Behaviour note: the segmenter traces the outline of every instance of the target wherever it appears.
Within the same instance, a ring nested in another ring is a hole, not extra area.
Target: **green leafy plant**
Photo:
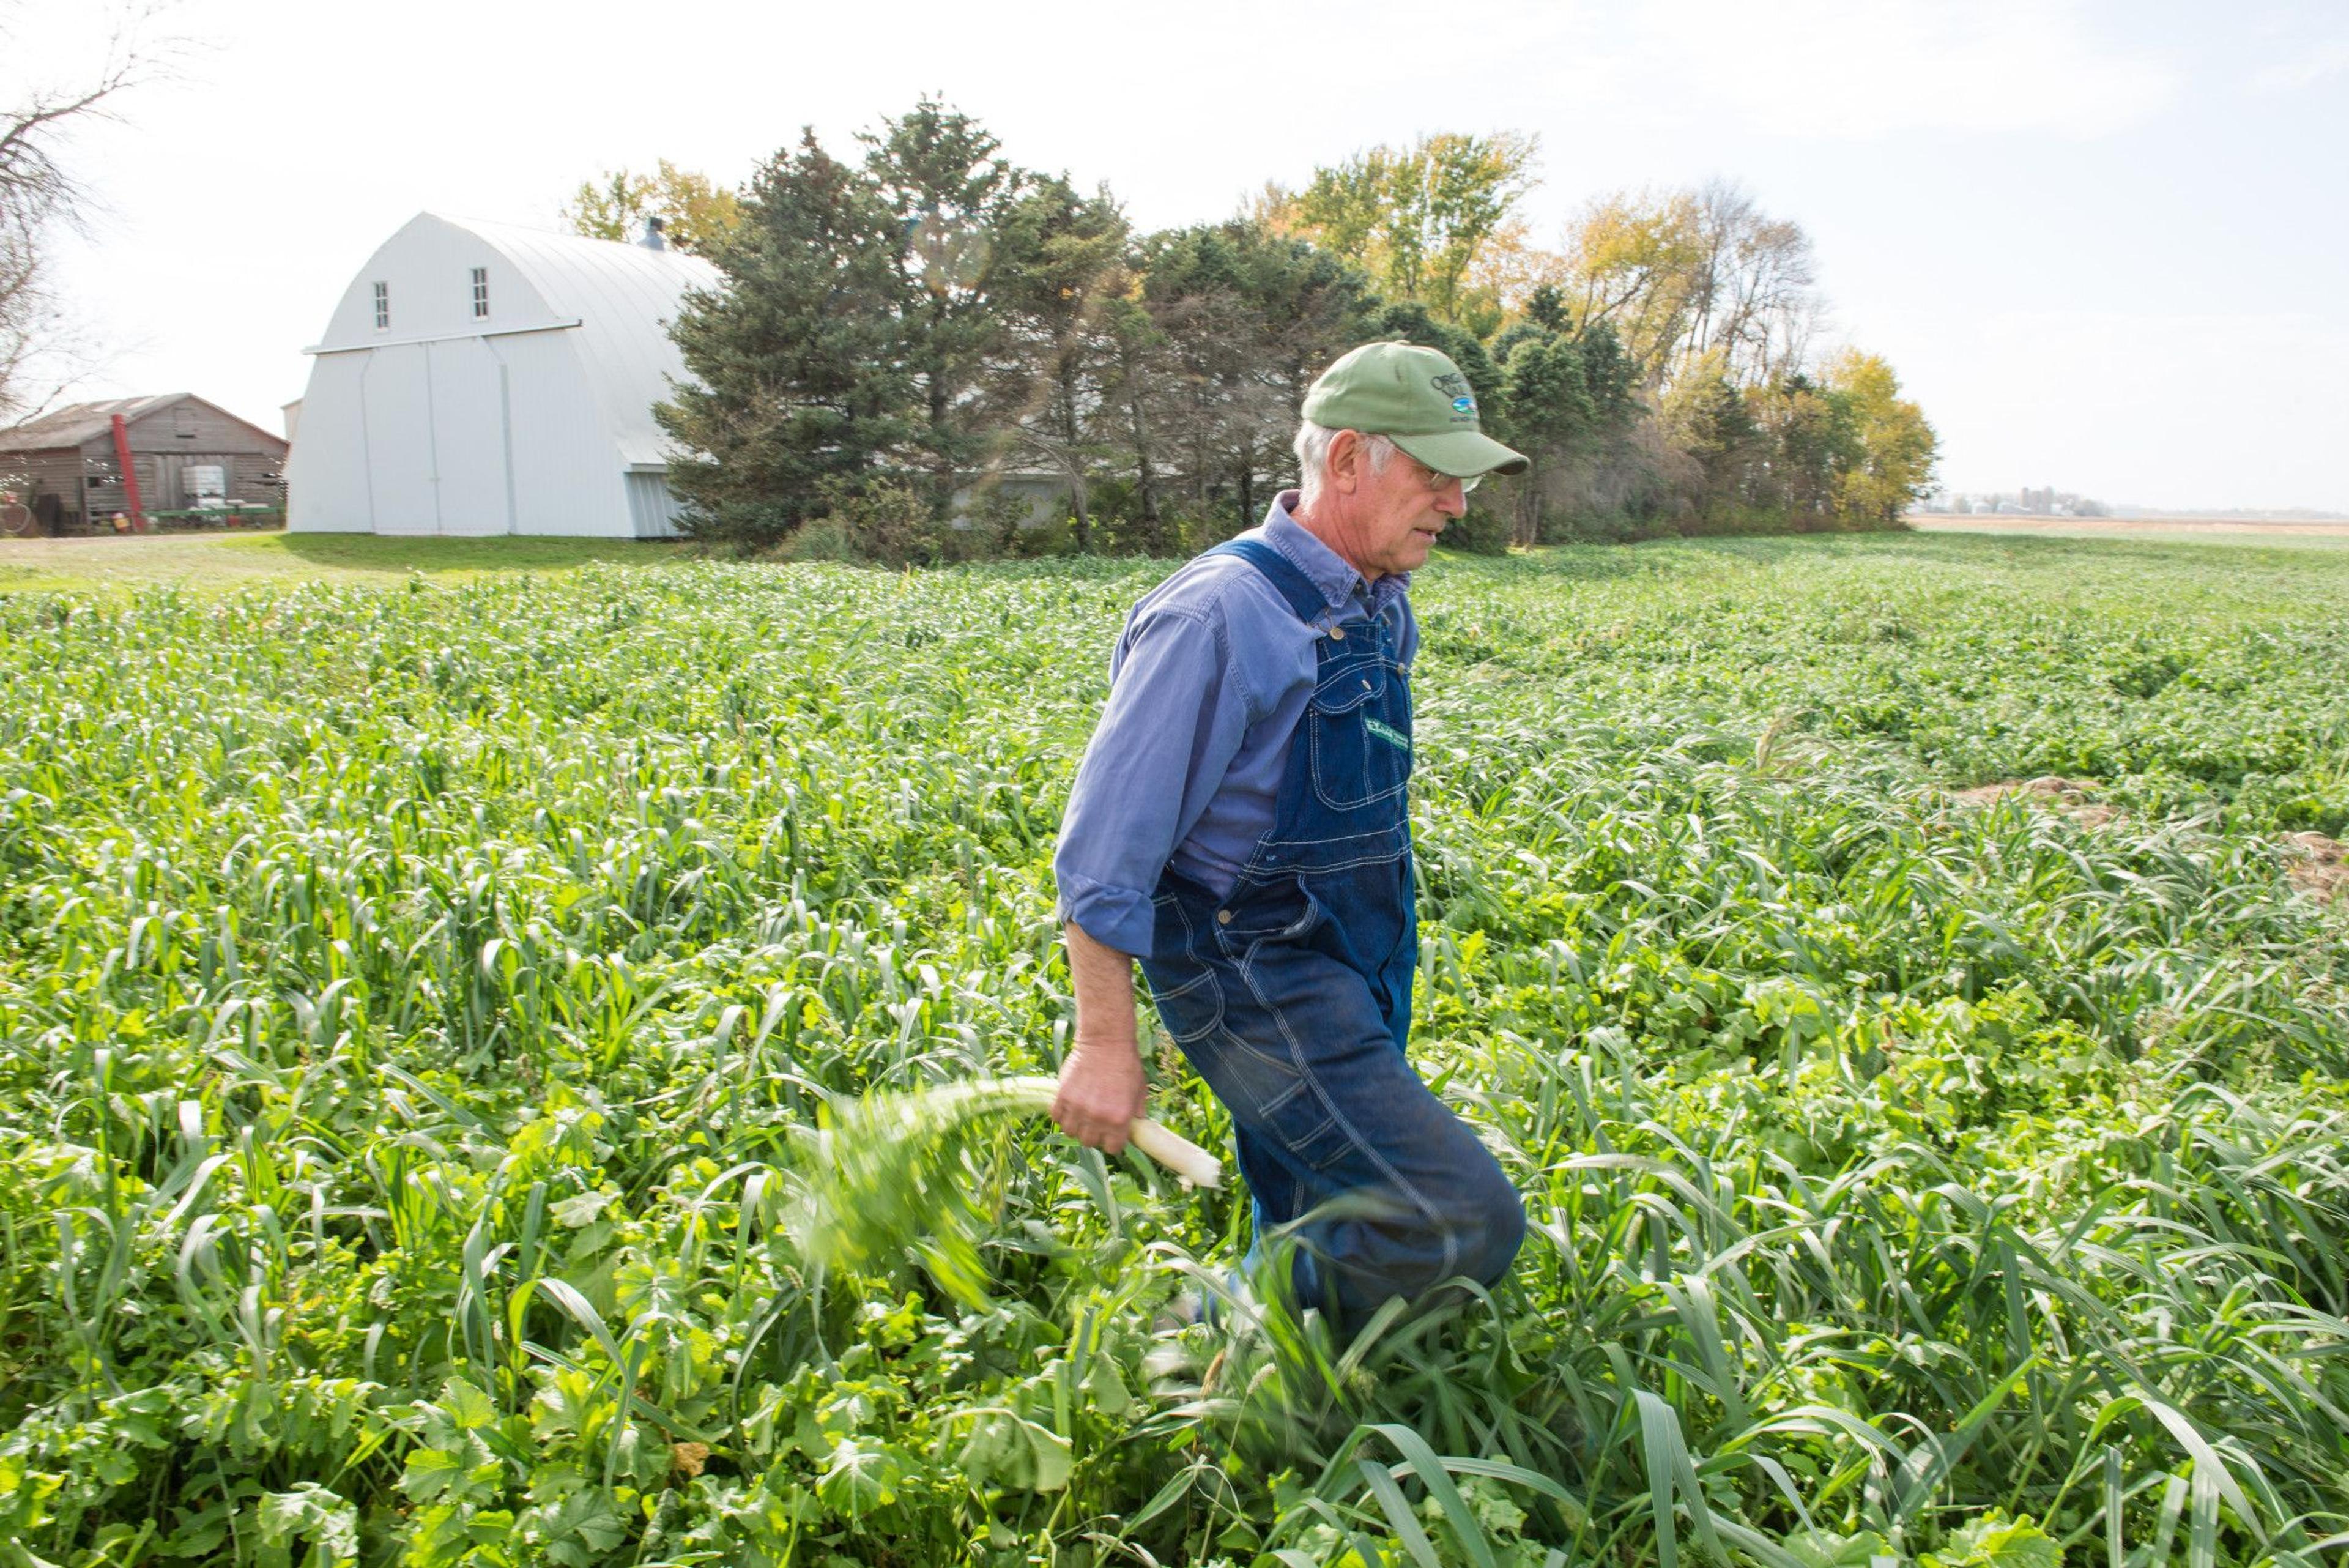
[[[685,559],[505,576],[0,594],[0,1556],[81,1568],[152,1562],[968,1563],[1113,1562],[1874,1568],[1913,1563],[2325,1568],[2349,1521],[2349,913],[2295,836],[2349,832],[2349,552],[1912,535],[1576,547],[1445,558],[1416,578],[1414,856],[1424,896],[1413,1060],[1501,1158],[1528,1204],[1527,1248],[1495,1291],[1340,1333],[1229,1278],[1248,1239],[1245,1196],[1081,1149],[1033,1112],[1071,1022],[1049,867],[1066,788],[1104,692],[1103,649],[1165,565],[1061,558],[927,572]],[[1152,1113],[1217,1149],[1228,1118],[1173,1051],[1158,1061]],[[961,1239],[978,1260],[959,1294],[918,1264]],[[1216,1323],[1176,1323],[1180,1290],[1225,1293]]]
[[[990,1189],[1001,1189],[981,1169],[974,1148],[999,1118],[1040,1116],[1053,1104],[1057,1080],[1033,1075],[964,1083],[867,1099],[833,1118],[819,1135],[802,1226],[802,1254],[819,1266],[874,1267],[911,1248],[940,1288],[974,1306],[986,1300],[985,1272],[977,1244],[1002,1218],[984,1201]],[[1220,1161],[1152,1119],[1140,1118],[1131,1127],[1132,1147],[1159,1162],[1187,1186],[1213,1188],[1222,1185]]]

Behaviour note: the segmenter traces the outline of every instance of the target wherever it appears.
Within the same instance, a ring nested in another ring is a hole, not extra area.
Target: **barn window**
[[[388,293],[387,282],[378,281],[372,284],[374,324],[377,330],[388,329],[389,323]]]
[[[490,315],[488,281],[486,267],[473,267],[471,272],[472,312],[475,318],[485,318]]]

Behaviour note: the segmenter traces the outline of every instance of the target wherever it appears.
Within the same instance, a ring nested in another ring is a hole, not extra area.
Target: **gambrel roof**
[[[349,352],[406,342],[541,331],[574,333],[579,359],[606,429],[627,466],[664,463],[667,441],[651,417],[651,406],[669,397],[669,377],[683,377],[682,358],[666,332],[688,289],[719,287],[724,276],[709,262],[678,252],[426,213],[419,214],[380,246],[347,291],[314,355]],[[489,267],[490,317],[474,318],[467,278],[475,265]],[[389,328],[375,328],[373,283],[392,285]],[[407,297],[427,278],[422,297]]]

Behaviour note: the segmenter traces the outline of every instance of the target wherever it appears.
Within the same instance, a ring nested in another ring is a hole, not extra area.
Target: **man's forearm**
[[[1094,940],[1072,921],[1064,929],[1076,1006],[1075,1037],[1063,1065],[1052,1115],[1061,1127],[1082,1142],[1113,1154],[1123,1148],[1132,1119],[1142,1115],[1146,1097],[1146,1081],[1137,1044],[1132,958]]]
[[[1076,1043],[1080,1047],[1123,1045],[1133,1049],[1137,1039],[1132,960],[1128,955],[1102,944],[1072,921],[1063,928],[1076,1004]]]

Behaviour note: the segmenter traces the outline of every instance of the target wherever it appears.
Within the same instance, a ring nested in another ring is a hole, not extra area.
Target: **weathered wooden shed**
[[[34,531],[53,534],[88,533],[108,528],[116,514],[131,510],[114,431],[114,418],[121,417],[144,513],[176,512],[213,505],[281,506],[288,441],[191,394],[181,392],[74,404],[0,433],[0,490],[16,494]]]
[[[667,485],[668,445],[651,411],[687,371],[666,329],[688,290],[718,288],[723,276],[708,262],[660,247],[657,234],[634,245],[425,213],[411,220],[383,244],[349,283],[314,355],[290,471],[289,525],[293,530],[456,535],[531,534],[654,537],[674,535],[678,506]]]

